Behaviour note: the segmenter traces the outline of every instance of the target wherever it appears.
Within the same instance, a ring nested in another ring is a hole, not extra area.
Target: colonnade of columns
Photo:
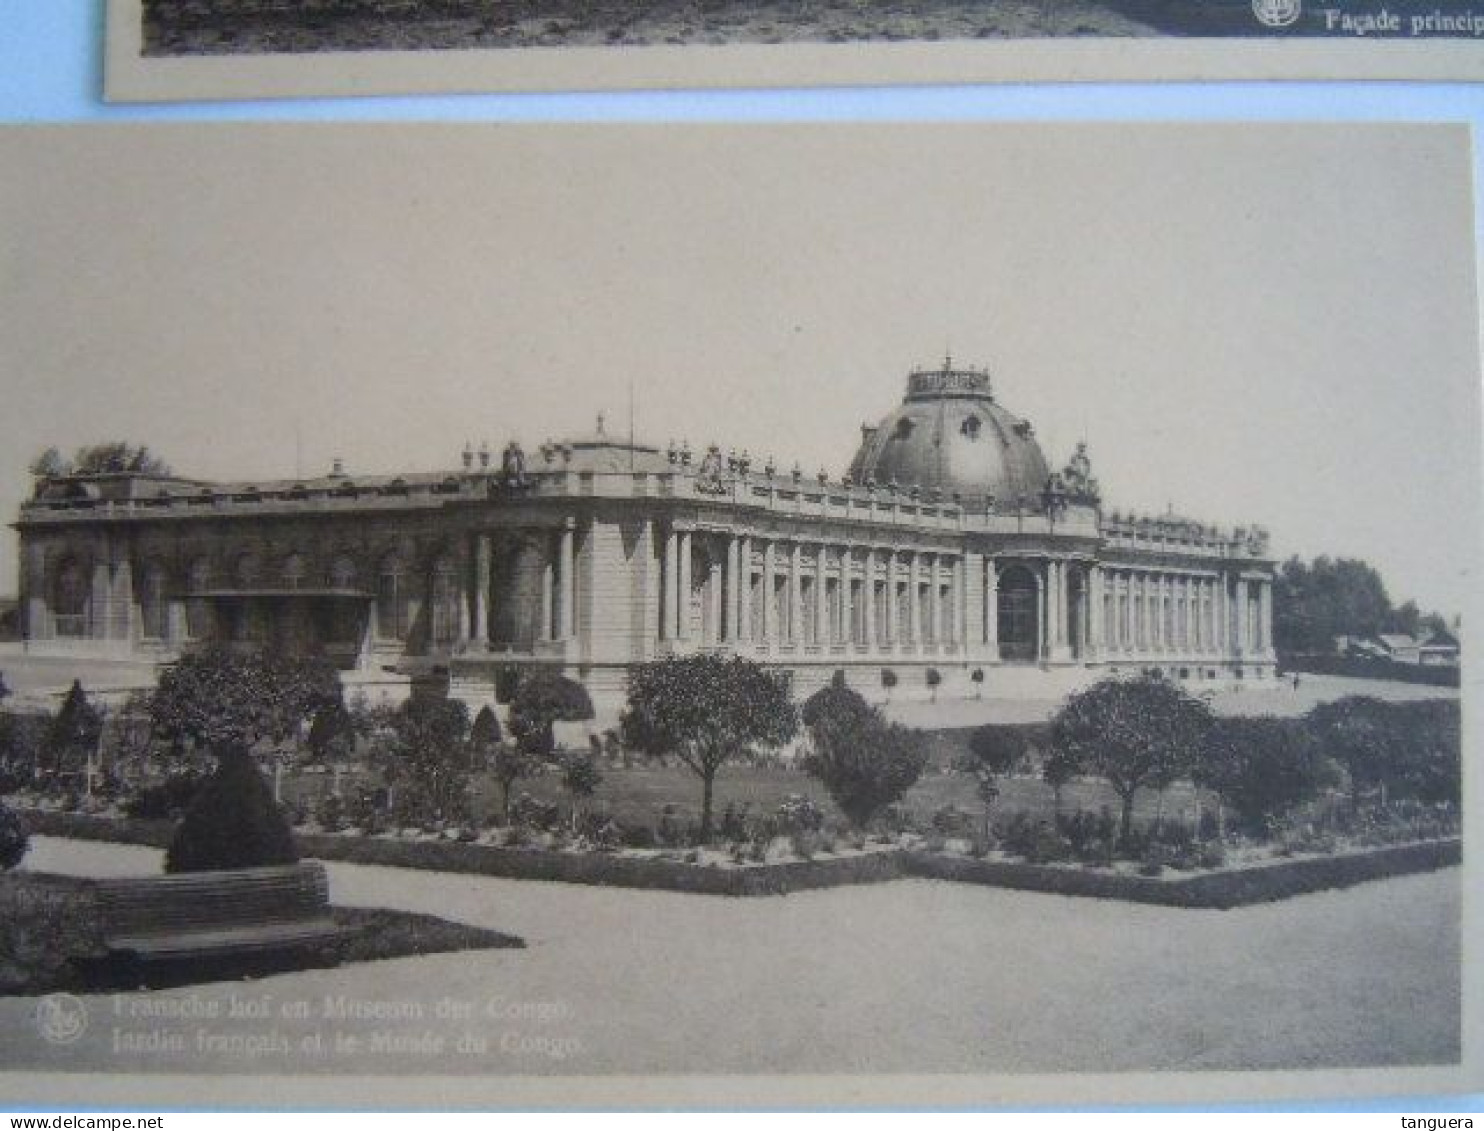
[[[966,640],[966,576],[964,555],[935,550],[891,548],[678,527],[667,530],[661,552],[660,640],[700,646],[744,646],[760,652],[819,649],[948,654]],[[694,576],[695,564],[704,564],[705,577]]]
[[[540,615],[537,640],[543,642],[561,642],[575,639],[577,631],[576,522],[569,519],[557,529],[521,530],[501,530],[501,536],[528,539],[534,537],[543,548],[540,563]],[[465,614],[460,623],[461,642],[480,646],[494,643],[498,596],[495,574],[495,532],[481,531],[473,535],[473,566],[464,603]]]
[[[1271,656],[1271,579],[1218,573],[1176,572],[1116,568],[1094,569],[1094,608],[1101,612],[1102,628],[1099,638],[1108,655],[1179,655],[1195,657]]]

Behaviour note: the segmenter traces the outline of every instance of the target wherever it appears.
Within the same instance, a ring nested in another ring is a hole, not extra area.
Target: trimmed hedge
[[[1282,860],[1254,866],[1167,879],[1062,867],[958,858],[919,852],[909,852],[906,863],[911,874],[932,878],[1065,895],[1089,896],[1188,908],[1227,909],[1319,891],[1352,886],[1360,882],[1433,870],[1461,863],[1461,840],[1456,838],[1297,860]]]
[[[1296,671],[1302,674],[1324,674],[1376,680],[1383,680],[1438,687],[1459,688],[1461,671],[1458,666],[1428,666],[1400,663],[1382,659],[1367,659],[1355,657],[1297,655],[1279,658],[1282,670],[1290,674]]]
[[[602,853],[579,854],[432,840],[405,840],[367,836],[299,833],[297,839],[302,856],[321,860],[528,879],[738,896],[765,895],[900,878],[905,875],[899,851],[736,868],[707,867],[675,861],[626,857]],[[171,822],[121,819],[39,810],[27,812],[27,821],[34,834],[165,848],[173,835]]]
[[[666,860],[508,848],[448,841],[421,841],[323,834],[299,834],[302,855],[323,860],[515,878],[733,896],[756,896],[916,877],[1041,892],[1191,908],[1226,909],[1390,877],[1435,870],[1461,863],[1461,838],[1455,838],[1301,859],[1282,859],[1261,865],[1164,879],[1088,869],[964,858],[910,849],[738,868],[708,867]],[[78,814],[32,811],[26,817],[34,834],[164,847],[170,840],[169,822],[120,820]]]

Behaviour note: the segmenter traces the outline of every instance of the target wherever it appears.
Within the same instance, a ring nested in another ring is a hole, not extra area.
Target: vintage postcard
[[[1466,905],[1462,839],[1477,829],[1470,615],[1478,613],[1480,404],[1469,135],[1446,125],[1081,125],[583,126],[237,124],[10,128],[0,133],[0,452],[0,626],[0,1101],[157,1105],[944,1106],[1440,1094],[1479,1088],[1477,904]]]
[[[793,87],[943,83],[1191,80],[1370,79],[1472,82],[1484,77],[1484,7],[1473,0],[983,0],[823,0],[809,3],[769,0],[236,0],[108,0],[106,90],[109,100],[148,101],[444,92]]]

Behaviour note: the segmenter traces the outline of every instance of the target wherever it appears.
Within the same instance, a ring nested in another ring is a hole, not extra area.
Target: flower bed
[[[1021,861],[980,859],[943,853],[909,852],[905,862],[910,874],[940,879],[1059,894],[1109,898],[1179,907],[1222,909],[1277,900],[1311,892],[1351,886],[1364,881],[1433,870],[1461,863],[1461,838],[1444,839],[1301,858],[1274,859],[1192,874],[1166,872],[1159,876],[1146,876],[1126,871],[1071,865],[1029,864]]]
[[[911,877],[921,877],[1042,892],[1196,908],[1229,908],[1459,864],[1462,840],[1457,837],[1299,857],[1248,858],[1227,867],[1195,872],[1164,871],[1160,876],[1139,875],[1135,864],[1125,863],[1106,868],[1072,864],[1035,864],[1012,858],[979,858],[950,851],[929,851],[914,842],[880,845],[802,860],[737,863],[721,852],[572,851],[533,847],[515,848],[429,836],[300,833],[297,838],[303,855],[325,860],[505,877],[735,896],[756,896]],[[171,823],[32,810],[25,817],[33,833],[164,847],[170,837]]]

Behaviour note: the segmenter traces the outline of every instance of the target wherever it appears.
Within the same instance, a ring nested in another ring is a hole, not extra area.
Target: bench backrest
[[[97,881],[95,891],[106,934],[122,935],[164,933],[174,930],[304,919],[326,914],[329,888],[323,866],[315,861],[292,865],[229,871],[186,873],[165,876]]]

